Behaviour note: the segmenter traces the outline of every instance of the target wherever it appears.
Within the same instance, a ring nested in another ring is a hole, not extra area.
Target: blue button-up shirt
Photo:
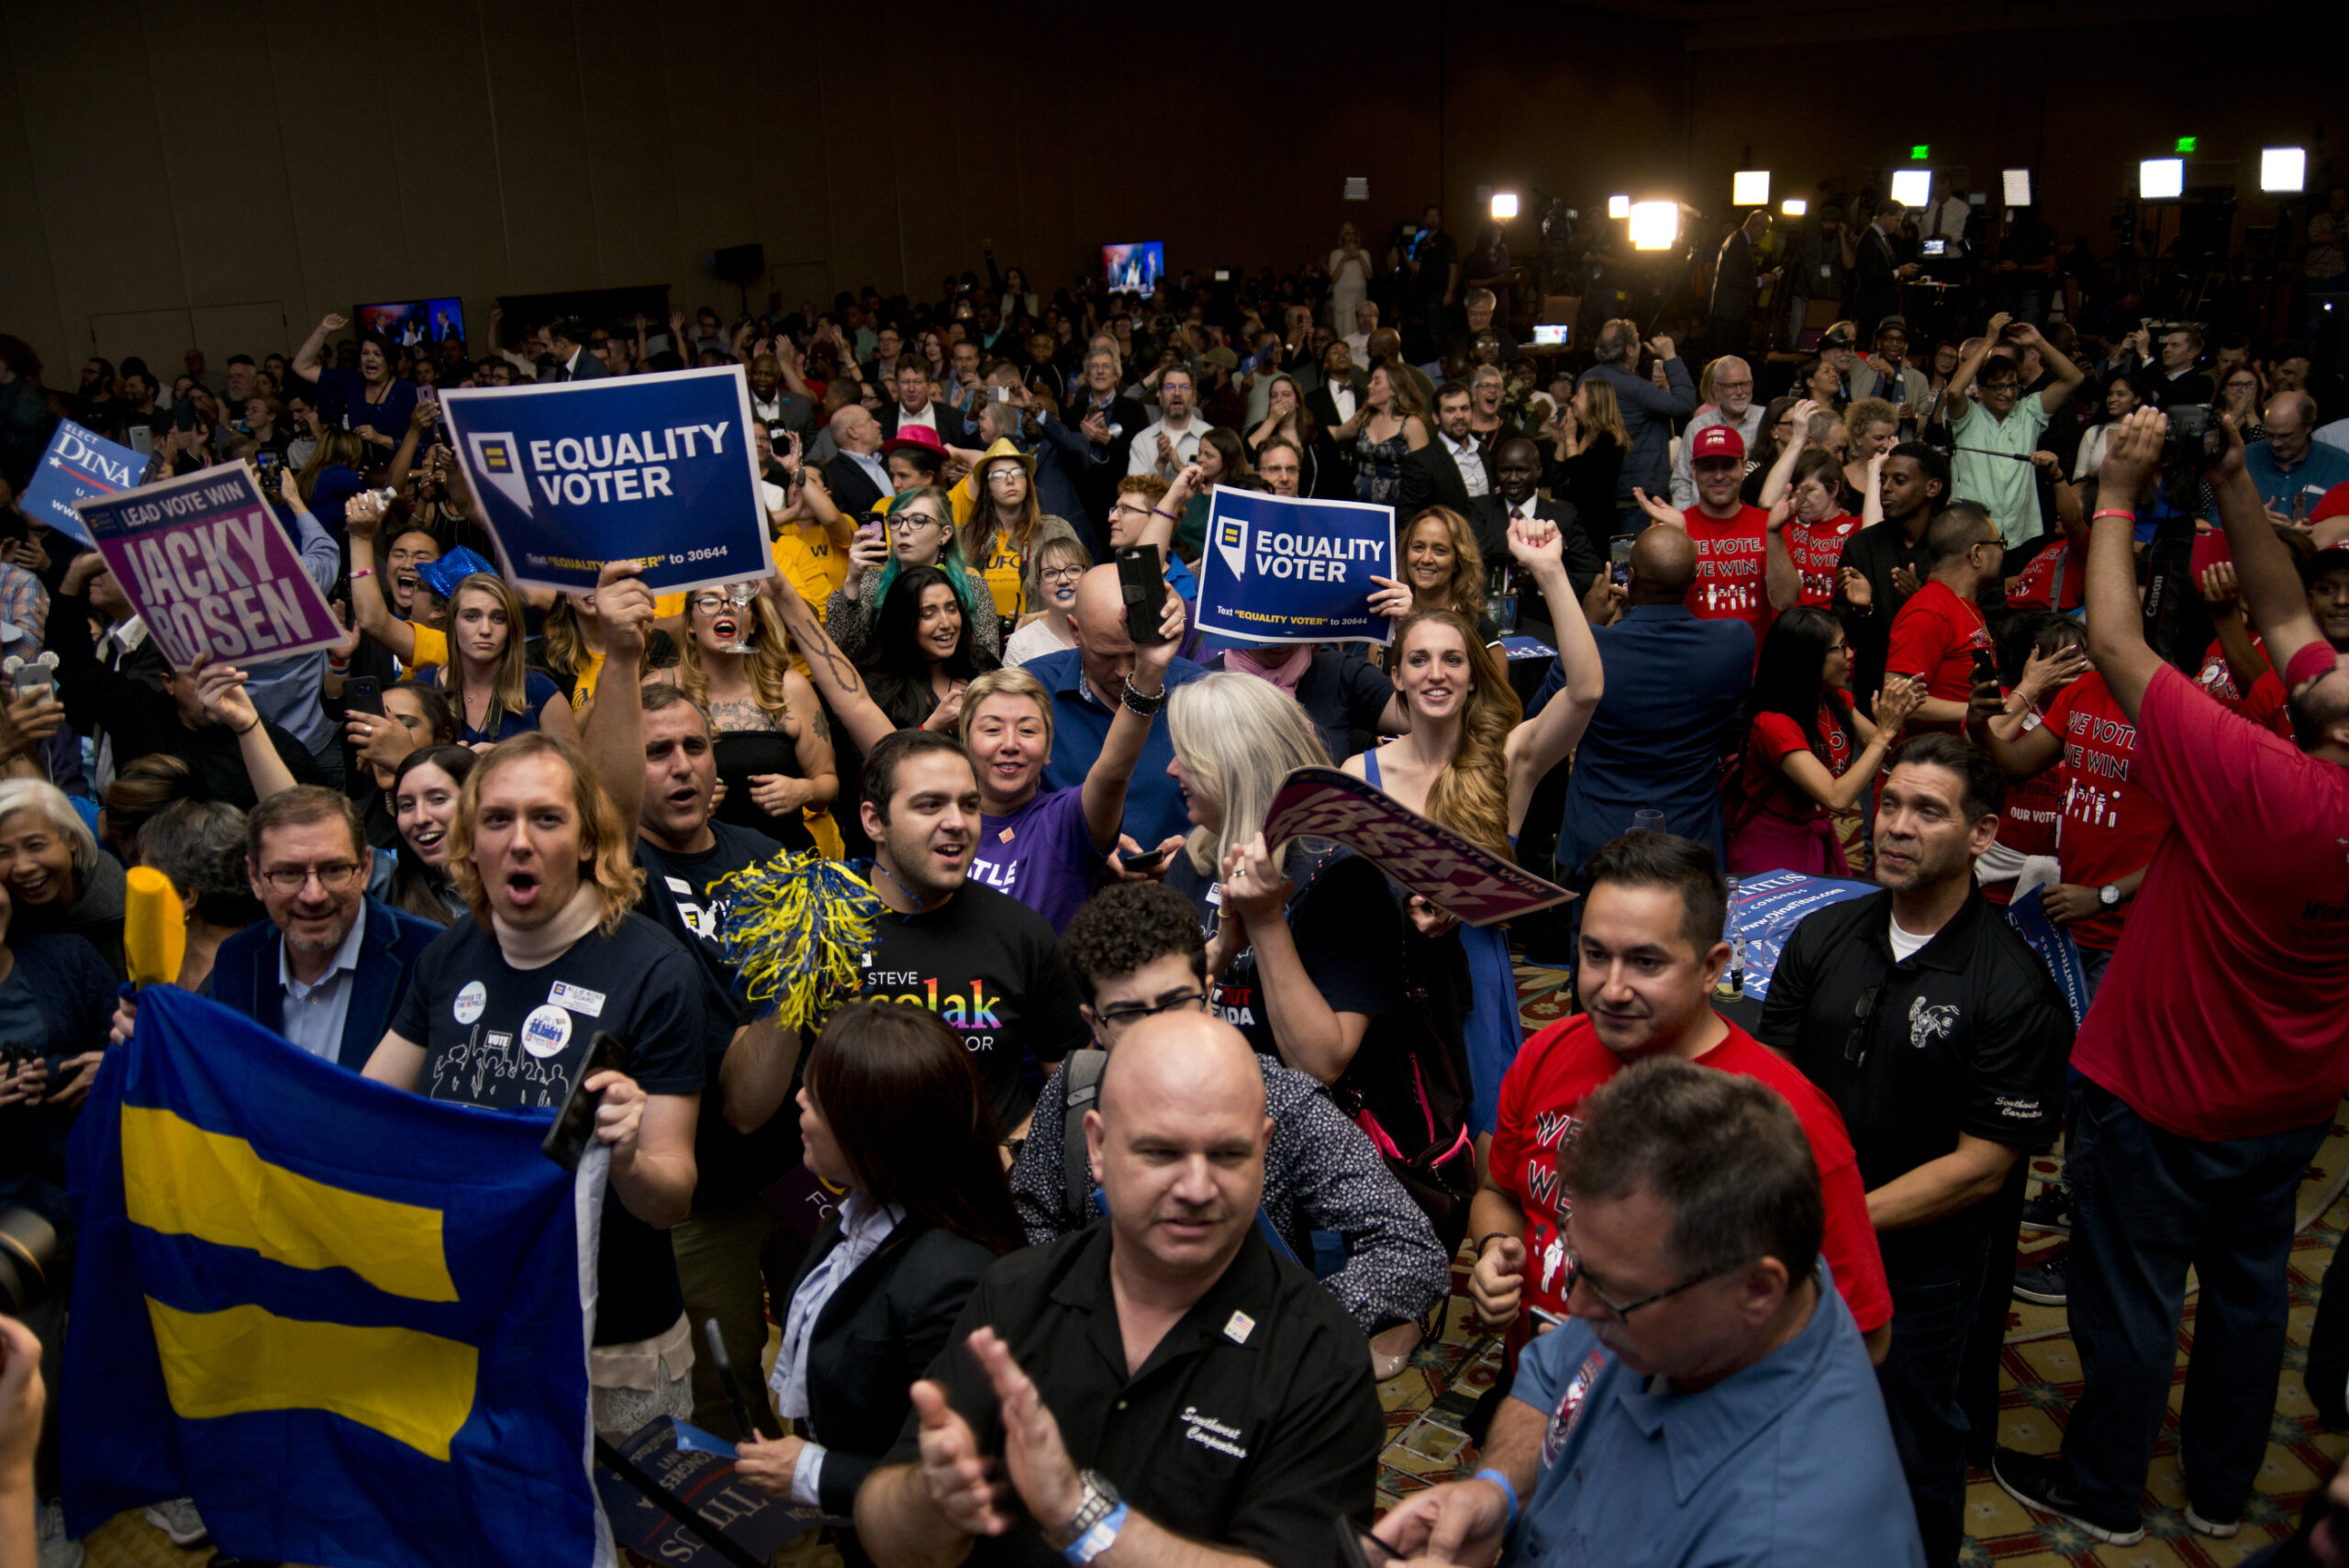
[[[2277,461],[2269,443],[2262,440],[2245,448],[2243,470],[2252,477],[2264,502],[2289,515],[2295,495],[2304,494],[2308,511],[2312,514],[2322,495],[2336,484],[2349,481],[2349,453],[2321,441],[2311,441],[2304,458],[2289,465]]]
[[[1054,719],[1052,749],[1044,772],[1042,788],[1052,790],[1081,786],[1103,748],[1116,710],[1101,702],[1085,681],[1078,650],[1066,649],[1030,661],[1022,667],[1041,681],[1052,696]],[[1163,711],[1155,717],[1128,790],[1122,829],[1146,851],[1189,826],[1180,792],[1166,769],[1174,758],[1167,717]],[[1208,673],[1194,662],[1178,657],[1172,661],[1165,681],[1168,693]]]
[[[362,902],[349,932],[336,951],[328,968],[316,984],[306,984],[295,977],[287,962],[283,934],[279,940],[284,1035],[310,1054],[332,1062],[339,1059],[359,953],[368,914]]]
[[[1541,1470],[1509,1561],[1549,1568],[1641,1568],[1693,1562],[1779,1564],[1844,1563],[1920,1568],[1925,1558],[1878,1386],[1857,1328],[1821,1262],[1817,1273],[1818,1302],[1809,1323],[1785,1347],[1701,1392],[1685,1395],[1631,1371],[1579,1319],[1536,1339],[1524,1352],[1510,1396],[1537,1409],[1545,1419]]]

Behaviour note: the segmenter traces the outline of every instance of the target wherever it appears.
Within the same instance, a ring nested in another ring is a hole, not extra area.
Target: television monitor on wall
[[[1113,290],[1132,290],[1145,293],[1155,287],[1164,270],[1163,241],[1104,244],[1102,250],[1104,272],[1108,286]]]
[[[464,339],[462,303],[457,296],[360,305],[355,311],[355,322],[362,331],[379,333],[397,343],[411,345],[451,338]]]

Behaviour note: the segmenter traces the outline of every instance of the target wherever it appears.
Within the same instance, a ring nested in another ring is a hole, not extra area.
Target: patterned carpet
[[[1977,1471],[1969,1488],[1969,1538],[1963,1561],[1970,1568],[2225,1568],[2292,1531],[2309,1495],[2323,1485],[2349,1449],[2349,1438],[2322,1432],[2299,1377],[2321,1277],[2349,1223],[2349,1128],[2337,1121],[2303,1189],[2302,1229],[2291,1255],[2291,1340],[2278,1393],[2268,1453],[2241,1533],[2232,1540],[2213,1541],[2190,1532],[2183,1522],[2176,1435],[2176,1393],[2144,1501],[2147,1540],[2133,1548],[2099,1547],[2067,1525],[2037,1519]],[[1475,1332],[1467,1311],[1464,1266],[1455,1265],[1453,1299],[1447,1304],[1444,1331],[1416,1352],[1411,1366],[1380,1387],[1390,1435],[1377,1478],[1380,1507],[1435,1483],[1473,1473],[1476,1461],[1460,1426],[1480,1396],[1491,1386],[1499,1362],[1498,1340]],[[2056,1450],[2070,1405],[2081,1389],[2077,1359],[2060,1310],[2014,1304],[2002,1373],[2000,1442],[2034,1453]],[[198,1568],[209,1550],[176,1551],[135,1511],[114,1519],[87,1541],[91,1568]],[[1561,970],[1520,963],[1519,976],[1523,1018],[1529,1033],[1566,1016],[1568,975]],[[841,1558],[829,1543],[810,1537],[776,1553],[776,1568],[837,1568]],[[2190,1298],[2180,1336],[2179,1390],[2195,1323]],[[2026,1237],[2021,1258],[2026,1263],[2061,1241]],[[2049,1160],[2033,1167],[2043,1177],[2057,1167]]]

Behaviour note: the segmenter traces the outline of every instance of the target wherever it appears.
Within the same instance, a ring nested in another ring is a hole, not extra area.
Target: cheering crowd
[[[615,1442],[666,1414],[737,1440],[745,1480],[831,1516],[850,1562],[1334,1563],[1371,1519],[1387,1379],[1455,1307],[1507,1343],[1502,1383],[1471,1418],[1475,1478],[1413,1492],[1375,1527],[1396,1555],[1435,1562],[1957,1562],[1968,1467],[2099,1542],[2140,1540],[2190,1268],[2200,1293],[2179,1434],[2191,1530],[2236,1535],[2261,1467],[2283,1358],[2295,1195],[2349,1080],[2349,402],[2295,339],[2149,316],[2126,275],[1958,196],[1917,214],[1866,195],[1794,225],[1744,213],[1646,325],[1598,311],[1537,359],[1500,226],[1463,253],[1433,207],[1375,254],[1355,234],[1291,274],[1046,291],[993,258],[923,301],[866,290],[785,316],[532,322],[397,344],[327,316],[291,355],[87,363],[64,392],[19,339],[0,337],[0,632],[16,678],[0,721],[0,1207],[34,1210],[61,1237],[50,1299],[0,1327],[0,1568],[72,1565],[40,1428],[71,1307],[66,1140],[105,1054],[137,1033],[123,951],[126,867],[162,870],[186,905],[185,985],[369,1079],[494,1109],[557,1106],[583,1073],[609,1157],[590,1371],[596,1430]],[[631,376],[701,365],[743,370],[776,574],[658,596],[625,564],[563,595],[508,583],[441,421],[437,389]],[[348,633],[333,649],[259,665],[168,667],[103,557],[16,504],[61,418],[146,454],[148,479],[246,462]],[[1391,643],[1248,646],[1200,632],[1196,566],[1218,488],[1392,506],[1398,574],[1372,583]],[[1566,915],[1475,928],[1333,843],[1266,837],[1283,779],[1320,764],[1580,893]],[[854,1001],[804,1035],[746,999],[720,884],[787,851],[854,865],[881,902]],[[2011,1296],[2067,1309],[2086,1385],[2055,1455],[1996,1449],[1998,1357]],[[1735,879],[1784,871],[1874,884],[1797,928],[1756,1009],[1734,1003]],[[1573,953],[1575,1012],[1528,1037],[1511,961],[1538,939]],[[733,1366],[774,1368],[755,1430],[741,1430],[699,1336],[714,1318]],[[2316,214],[2307,277],[2332,282],[2348,217]],[[2349,1373],[2311,1349],[2310,1396],[2349,1424]],[[147,1511],[182,1546],[207,1530],[184,1498]],[[1163,602],[1120,584],[1132,552],[1162,568]],[[2023,1228],[2070,1244],[2017,1276]],[[2321,1527],[2282,1561],[2339,1561]]]

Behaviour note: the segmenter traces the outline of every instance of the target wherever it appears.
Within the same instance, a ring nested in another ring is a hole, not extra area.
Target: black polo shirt
[[[1344,1515],[1368,1524],[1385,1422],[1359,1328],[1308,1273],[1275,1258],[1254,1228],[1222,1276],[1159,1343],[1139,1373],[1130,1377],[1108,1273],[1112,1236],[1105,1220],[1074,1235],[1007,1256],[988,1269],[927,1375],[943,1385],[985,1454],[1003,1451],[997,1398],[964,1343],[978,1327],[993,1327],[1036,1385],[1076,1466],[1101,1472],[1138,1514],[1188,1539],[1248,1553],[1277,1568],[1337,1563],[1333,1519]],[[1059,1565],[1035,1522],[1024,1520],[1004,1537],[974,1540],[969,1563]],[[909,1417],[888,1462],[918,1462],[918,1415]]]
[[[1922,1164],[1955,1151],[1960,1132],[2017,1147],[2052,1139],[2058,1128],[2075,1021],[2050,973],[2001,914],[1975,889],[1951,921],[1907,961],[1895,962],[1889,934],[1892,895],[1888,892],[1825,907],[1804,919],[1786,945],[1771,980],[1758,1038],[1783,1051],[1842,1111],[1866,1188],[1874,1190]],[[1960,1233],[1979,1217],[1971,1209],[1923,1227],[1886,1234],[1882,1240],[1922,1248]]]

